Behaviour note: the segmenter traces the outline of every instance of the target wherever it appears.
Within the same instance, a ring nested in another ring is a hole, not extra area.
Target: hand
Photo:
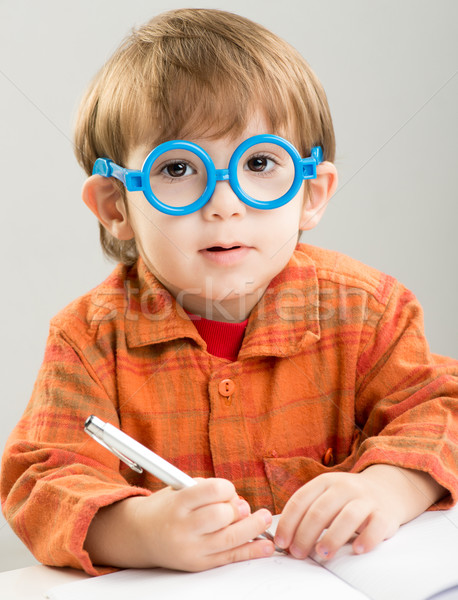
[[[326,473],[315,478],[296,491],[286,504],[278,525],[274,543],[283,548],[289,548],[290,553],[297,558],[304,558],[314,550],[321,558],[328,559],[335,555],[338,549],[357,534],[352,543],[354,553],[363,553],[372,549],[382,541],[394,535],[400,525],[419,515],[445,492],[427,473],[380,464],[371,466],[361,473]],[[317,543],[319,537],[326,528],[328,529]]]
[[[146,554],[155,565],[189,571],[198,571],[238,561],[268,556],[274,553],[273,543],[266,540],[251,541],[264,531],[271,524],[272,514],[264,508],[251,515],[249,506],[246,501],[239,498],[232,483],[223,479],[200,480],[196,486],[178,491],[167,488],[144,499],[139,514]]]
[[[86,548],[94,563],[123,567],[145,568],[157,566],[188,571],[199,571],[234,562],[269,556],[274,552],[273,542],[264,539],[253,540],[271,525],[272,515],[266,508],[251,514],[247,501],[239,498],[232,483],[227,480],[216,479],[199,479],[196,486],[179,490],[165,488],[151,495],[128,498],[102,510],[103,514],[95,519],[91,525],[86,542]]]

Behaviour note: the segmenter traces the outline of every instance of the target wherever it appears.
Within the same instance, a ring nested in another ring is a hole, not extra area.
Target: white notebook
[[[160,599],[182,597],[186,600],[287,600],[291,598],[307,598],[323,600],[369,599],[376,600],[426,600],[438,593],[443,600],[458,599],[458,506],[448,511],[427,512],[402,527],[394,537],[384,542],[371,552],[363,555],[353,555],[350,545],[346,545],[329,561],[322,563],[310,558],[301,561],[277,553],[273,557],[234,564],[199,573],[185,573],[163,569],[135,570],[131,569],[55,587],[48,591],[47,597],[52,600],[100,600],[104,598],[115,600],[156,598]]]

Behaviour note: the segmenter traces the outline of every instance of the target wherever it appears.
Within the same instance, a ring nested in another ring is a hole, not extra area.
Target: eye
[[[175,161],[167,164],[163,167],[162,171],[166,176],[174,178],[179,178],[191,175],[195,172],[193,168],[187,163],[183,161]]]
[[[272,159],[267,156],[263,155],[258,155],[250,158],[246,163],[246,169],[253,172],[258,173],[266,172],[270,171],[275,168],[275,163]]]

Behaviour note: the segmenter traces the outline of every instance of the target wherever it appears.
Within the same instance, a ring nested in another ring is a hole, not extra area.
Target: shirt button
[[[329,466],[333,460],[333,450],[332,448],[328,448],[323,456],[322,461],[324,466]]]
[[[219,384],[218,389],[220,394],[225,397],[230,397],[234,391],[235,387],[235,383],[230,379],[223,379]]]

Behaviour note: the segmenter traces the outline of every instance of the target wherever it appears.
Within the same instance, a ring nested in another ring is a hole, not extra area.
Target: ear
[[[83,200],[88,207],[95,215],[102,225],[116,238],[120,240],[128,240],[134,238],[134,232],[129,223],[126,205],[124,198],[115,181],[111,178],[107,178],[100,175],[92,175],[83,183],[82,196]]]
[[[317,178],[309,180],[309,193],[304,202],[299,228],[301,231],[313,229],[319,222],[329,201],[336,189],[338,180],[337,169],[333,163],[326,161],[317,166]]]

